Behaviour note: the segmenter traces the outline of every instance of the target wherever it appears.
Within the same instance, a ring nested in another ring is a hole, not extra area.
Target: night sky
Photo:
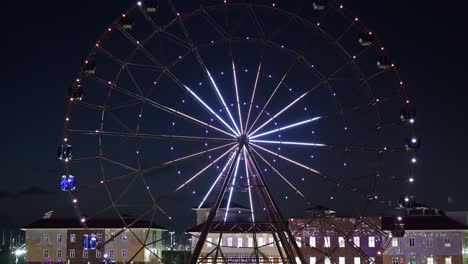
[[[100,35],[112,20],[135,1],[84,0],[75,2],[63,1],[20,1],[3,3],[3,36],[2,99],[1,110],[2,182],[0,186],[0,223],[15,226],[26,224],[39,217],[47,210],[71,213],[71,204],[67,195],[59,191],[58,180],[63,170],[56,158],[56,148],[60,143],[63,131],[67,92],[84,58]],[[417,134],[421,137],[423,144],[419,154],[415,194],[419,201],[434,207],[462,210],[468,209],[466,197],[467,142],[466,109],[467,88],[466,69],[468,38],[468,20],[465,13],[467,7],[465,1],[453,1],[449,3],[438,1],[382,1],[346,1],[346,6],[373,28],[398,63],[400,74],[407,84],[417,110]],[[447,196],[453,197],[454,203],[448,207]],[[287,1],[278,1],[279,5]]]

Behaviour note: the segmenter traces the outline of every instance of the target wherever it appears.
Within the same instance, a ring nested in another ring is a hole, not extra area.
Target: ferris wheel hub
[[[248,145],[249,141],[249,139],[247,135],[244,134],[240,136],[237,139],[237,141],[241,146]]]

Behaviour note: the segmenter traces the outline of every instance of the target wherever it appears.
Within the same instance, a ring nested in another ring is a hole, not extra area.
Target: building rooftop
[[[22,229],[50,229],[83,228],[79,220],[75,218],[52,218],[50,219],[40,219],[34,222],[23,227]],[[116,228],[121,229],[125,227],[125,226],[121,218],[97,218],[95,219],[91,219],[86,221],[88,228]],[[130,218],[126,218],[125,221],[129,226],[132,222],[133,224],[128,228],[148,228],[166,230],[165,228],[149,221],[145,220],[139,220],[134,223],[135,219]]]
[[[403,221],[406,230],[453,230],[468,229],[467,225],[460,223],[455,220],[444,215],[437,215],[435,216],[408,216],[404,217]],[[391,230],[391,226],[395,221],[394,217],[382,217],[382,230]]]

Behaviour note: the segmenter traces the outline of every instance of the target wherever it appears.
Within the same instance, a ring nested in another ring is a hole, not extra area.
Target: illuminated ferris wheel
[[[192,207],[210,209],[194,250],[191,263],[204,262],[198,257],[215,222],[231,222],[231,204],[244,204],[248,210],[248,221],[253,224],[265,222],[273,224],[283,252],[282,263],[296,263],[296,258],[305,263],[291,233],[284,222],[286,217],[297,214],[314,205],[323,205],[360,216],[382,208],[394,208],[396,204],[392,202],[409,193],[408,185],[415,181],[416,152],[421,143],[415,132],[415,112],[404,82],[398,75],[397,65],[374,31],[350,13],[340,1],[229,1],[169,1],[139,1],[110,24],[85,59],[69,93],[63,142],[58,151],[59,158],[65,165],[60,187],[69,193],[76,212],[85,227],[89,219],[112,215],[122,219],[123,228],[131,230],[132,224],[123,216],[129,214],[138,219],[147,219],[181,230],[190,226],[192,220],[187,217]],[[394,235],[404,232],[403,227],[396,222]],[[402,207],[411,199],[404,196]],[[148,247],[143,240],[140,247]]]

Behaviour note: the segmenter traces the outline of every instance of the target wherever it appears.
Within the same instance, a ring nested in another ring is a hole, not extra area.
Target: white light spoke
[[[208,70],[206,70],[207,73],[210,80],[210,81],[215,89],[218,97],[227,113],[233,124],[236,129],[237,133],[235,133],[238,137],[240,134],[240,132],[232,115],[224,100],[223,96],[222,96],[218,87],[216,83]]]
[[[248,113],[245,125],[246,132],[245,130],[244,133],[247,132],[248,124],[249,126],[249,121],[253,104],[255,97],[256,90],[258,83],[260,72],[261,72],[262,62],[260,61],[255,81],[253,90],[252,95],[250,102]]]
[[[236,154],[233,152],[231,152],[231,156],[226,163],[221,172],[217,177],[216,180],[215,180],[207,193],[198,207],[199,210],[202,207],[206,200],[209,196],[220,179],[224,174],[226,170],[231,163],[234,158],[235,158]],[[229,150],[233,150],[233,148]]]
[[[196,98],[199,103],[200,103],[213,115],[227,128],[232,132],[237,135],[238,135],[238,132],[235,130],[226,122],[210,107],[194,92],[188,87],[185,85],[183,85],[186,90],[194,97]],[[237,127],[236,128],[238,131]]]
[[[259,134],[255,135],[254,136],[252,132],[252,135],[248,138],[253,139],[257,138],[259,137],[277,132],[283,131],[288,129],[306,124],[313,122],[322,118],[323,117],[317,117],[309,119],[299,122],[289,125],[276,129]]]
[[[216,159],[208,164],[208,165],[198,172],[193,176],[181,185],[175,190],[176,192],[187,185],[198,177],[204,172],[212,166],[221,159],[232,151],[236,146],[234,146],[231,148]]]
[[[294,105],[309,93],[309,91],[308,91],[297,98],[276,114],[259,127],[251,133],[249,135],[255,134],[255,133],[268,124],[279,116],[288,109]]]
[[[320,147],[324,147],[328,146],[326,144],[316,143],[302,142],[284,141],[278,141],[260,140],[250,140],[250,142],[257,143],[273,144],[288,145],[307,146]]]
[[[240,156],[239,154],[237,158],[236,165],[234,175],[231,187],[230,192],[226,209],[224,220],[225,223],[227,219],[230,206],[230,204],[235,186],[238,171],[240,160]]]
[[[234,84],[236,96],[236,100],[238,111],[239,121],[240,127],[240,131],[243,131],[243,123],[242,119],[240,102],[239,97],[238,83],[237,80],[236,69],[234,61],[232,61],[232,68],[233,72]]]
[[[251,187],[249,170],[248,166],[247,155],[247,151],[245,147],[245,145],[243,149],[244,155],[245,171],[247,179],[248,189],[249,199],[251,215],[251,221],[254,222],[255,222],[254,211],[252,199]]]
[[[320,172],[314,169],[302,164],[298,162],[281,155],[277,153],[264,148],[258,145],[252,143],[253,146],[258,148],[272,155],[276,156],[280,158],[296,165],[314,173],[318,175],[322,175]]]

